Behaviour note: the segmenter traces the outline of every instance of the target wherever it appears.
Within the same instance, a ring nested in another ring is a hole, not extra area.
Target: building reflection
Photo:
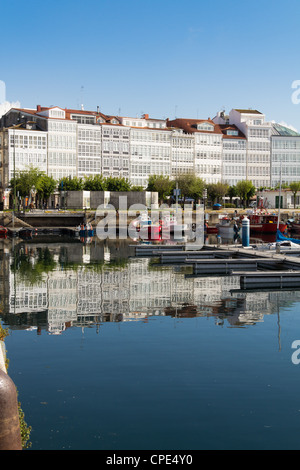
[[[300,300],[300,292],[296,291],[252,292],[240,291],[239,276],[192,276],[188,267],[178,268],[154,265],[151,259],[132,257],[131,249],[127,241],[106,242],[87,245],[77,244],[64,244],[20,243],[12,250],[9,245],[2,246],[0,276],[1,283],[0,292],[1,319],[12,329],[23,329],[36,328],[38,333],[45,330],[52,334],[59,334],[70,327],[87,327],[109,322],[134,321],[138,320],[147,321],[154,316],[167,316],[178,318],[206,317],[214,319],[216,325],[232,327],[246,327],[263,321],[265,315],[278,313],[279,308]]]

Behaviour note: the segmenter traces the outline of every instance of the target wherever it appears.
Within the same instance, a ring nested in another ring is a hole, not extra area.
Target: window
[[[214,130],[214,126],[208,123],[204,123],[206,122],[197,124],[197,129],[200,130],[204,130],[212,132]]]
[[[238,136],[238,131],[236,130],[227,130],[227,135]]]

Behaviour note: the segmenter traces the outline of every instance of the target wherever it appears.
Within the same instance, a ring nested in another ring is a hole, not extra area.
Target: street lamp
[[[12,219],[13,231],[14,229],[15,223],[14,218],[15,220],[16,199],[16,180],[15,161],[15,148],[16,142],[15,127],[13,130],[13,177],[14,183],[13,202],[13,208]]]

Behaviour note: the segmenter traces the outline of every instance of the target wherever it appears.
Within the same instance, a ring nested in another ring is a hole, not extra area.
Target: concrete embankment
[[[90,223],[95,228],[101,219],[105,218],[107,223],[113,224],[115,220],[117,229],[129,225],[132,220],[136,219],[137,216],[130,216],[126,213],[117,213],[113,212],[109,215],[106,214],[101,217],[97,217],[95,210],[77,211],[65,210],[39,210],[37,209],[32,211],[23,213],[17,213],[13,216],[12,212],[6,212],[0,213],[0,224],[6,227],[10,230],[15,230],[23,228],[74,228],[85,222]],[[205,211],[209,225],[213,226],[218,223],[219,217],[226,214],[230,217],[235,216],[234,209],[222,209],[218,211],[208,210]],[[281,219],[285,221],[292,217],[296,218],[300,211],[281,210]],[[192,223],[198,222],[195,210],[192,214]],[[245,215],[247,211],[239,209],[238,215]],[[185,221],[184,210],[181,215],[183,223]],[[275,214],[278,211],[274,210]]]

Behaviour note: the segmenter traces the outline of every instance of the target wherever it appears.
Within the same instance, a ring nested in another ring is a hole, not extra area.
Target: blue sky
[[[300,79],[300,30],[299,26],[300,0],[273,1],[259,0],[244,2],[235,0],[213,1],[191,0],[187,2],[176,0],[152,0],[148,2],[141,0],[65,0],[41,1],[33,0],[8,2],[1,0],[1,48],[0,79],[6,83],[6,99],[11,102],[20,101],[22,107],[34,108],[37,104],[76,108],[83,103],[86,110],[96,110],[98,105],[104,113],[134,116],[146,113],[155,118],[178,117],[202,118],[213,117],[222,107],[228,112],[233,108],[253,108],[265,113],[267,119],[289,124],[300,130],[300,104],[292,103],[292,82]]]

